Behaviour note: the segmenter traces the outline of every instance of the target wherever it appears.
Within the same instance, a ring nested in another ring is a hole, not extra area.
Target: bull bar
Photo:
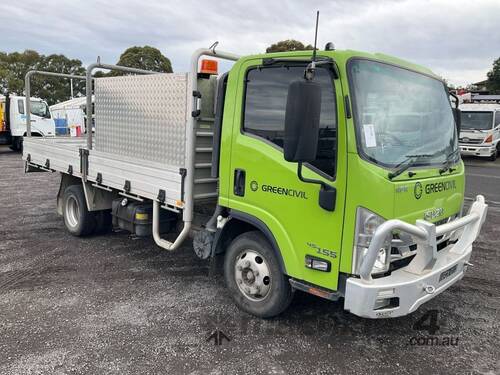
[[[353,277],[347,278],[345,288],[345,309],[359,316],[371,318],[379,318],[403,316],[415,311],[420,305],[437,295],[462,278],[469,262],[472,250],[472,244],[476,239],[487,214],[487,205],[482,195],[478,195],[469,210],[468,214],[458,219],[438,226],[425,220],[417,220],[415,225],[398,220],[389,220],[380,225],[375,232],[371,241],[367,252],[361,264],[359,278]],[[373,279],[371,273],[379,251],[395,230],[405,232],[413,236],[417,244],[416,255],[407,266],[394,271],[388,276]],[[451,232],[457,240],[441,250],[437,250],[437,238]]]

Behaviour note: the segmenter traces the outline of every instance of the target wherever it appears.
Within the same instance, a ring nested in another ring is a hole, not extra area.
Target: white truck
[[[474,156],[485,157],[494,162],[500,153],[500,104],[474,104],[460,104],[461,114],[461,128],[459,142],[461,154],[467,156]]]
[[[18,151],[22,150],[23,142],[23,137],[27,135],[26,116],[26,98],[21,96],[12,95],[0,96],[0,144],[4,144],[10,145],[13,150]],[[55,136],[55,123],[51,117],[48,105],[44,100],[37,98],[30,98],[31,115],[30,117],[32,136],[50,137]]]

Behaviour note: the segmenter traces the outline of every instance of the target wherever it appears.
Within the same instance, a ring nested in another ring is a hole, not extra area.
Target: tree
[[[39,97],[44,98],[50,105],[70,99],[71,95],[71,84],[70,80],[66,78],[50,77],[41,76],[35,79],[38,85],[36,93]],[[54,55],[44,56],[40,64],[39,68],[44,71],[54,72],[74,75],[85,76],[86,70],[82,65],[81,61],[77,59],[70,59],[63,55]],[[73,95],[78,96],[85,95],[86,89],[85,84],[85,80],[78,79],[73,81]]]
[[[486,85],[491,94],[500,94],[500,58],[497,58],[493,63],[492,71],[491,69],[487,74],[488,80],[487,78]]]
[[[276,52],[297,51],[309,50],[313,50],[313,46],[309,44],[310,45],[305,45],[301,42],[296,40],[290,39],[286,40],[283,40],[271,45],[271,46],[266,49],[266,53]]]
[[[17,52],[9,53],[0,52],[0,95],[7,92],[20,95],[24,95],[24,81],[26,73],[33,69],[61,73],[79,75],[85,75],[85,70],[80,60],[69,58],[63,55],[54,54],[46,56],[32,50],[27,50],[21,53]],[[157,49],[149,46],[142,47],[131,47],[124,51],[120,57],[118,65],[161,72],[172,72],[171,61]],[[34,75],[31,79],[31,95],[45,99],[49,105],[70,99],[71,93],[71,84],[69,79]],[[85,80],[73,80],[73,88],[74,96],[85,95]],[[105,73],[97,71],[94,76],[99,77],[120,75],[120,72]]]
[[[2,93],[10,92],[22,95],[24,89],[24,77],[27,72],[32,69],[38,69],[42,56],[35,51],[31,50],[27,50],[21,53],[17,52],[9,53],[0,52],[0,85]]]
[[[159,72],[170,73],[172,72],[172,68],[170,60],[162,54],[159,49],[149,46],[140,47],[136,46],[127,49],[122,53],[117,64],[118,65],[147,70]]]
[[[33,69],[61,73],[80,75],[85,75],[85,71],[80,60],[70,59],[63,55],[54,55],[45,56],[31,50],[27,50],[21,53],[15,52],[9,54],[0,52],[0,90],[5,93],[6,92],[14,93],[20,95],[24,95],[24,79],[27,72]],[[71,95],[70,84],[70,80],[63,78],[40,76],[36,75],[31,78],[31,95],[45,99],[50,105],[69,99]],[[85,94],[85,82],[80,80],[75,80],[73,83],[75,97],[76,96]]]

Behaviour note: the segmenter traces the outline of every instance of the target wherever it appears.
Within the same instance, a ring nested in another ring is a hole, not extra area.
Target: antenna
[[[319,16],[319,11],[317,11],[316,19],[315,34],[313,51],[311,63],[307,66],[304,72],[304,78],[309,81],[313,80],[315,72],[316,62],[317,37],[318,32]]]
[[[316,22],[315,31],[314,46],[312,58],[312,61],[314,61],[316,60],[316,56],[317,38],[318,31],[319,17],[319,10],[317,11]]]

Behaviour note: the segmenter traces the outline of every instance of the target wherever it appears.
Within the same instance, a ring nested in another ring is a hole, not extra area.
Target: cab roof
[[[500,104],[490,103],[462,103],[464,104],[460,104],[460,109],[464,111],[500,111]]]
[[[439,80],[444,80],[428,68],[393,56],[382,53],[371,53],[353,50],[335,50],[329,51],[321,50],[317,50],[317,57],[332,57],[338,64],[345,63],[352,58],[361,58],[373,60],[399,66],[407,69],[431,76]],[[260,58],[284,58],[305,57],[312,56],[312,50],[308,50],[306,51],[300,51],[278,52],[254,55],[244,57],[243,59]]]

